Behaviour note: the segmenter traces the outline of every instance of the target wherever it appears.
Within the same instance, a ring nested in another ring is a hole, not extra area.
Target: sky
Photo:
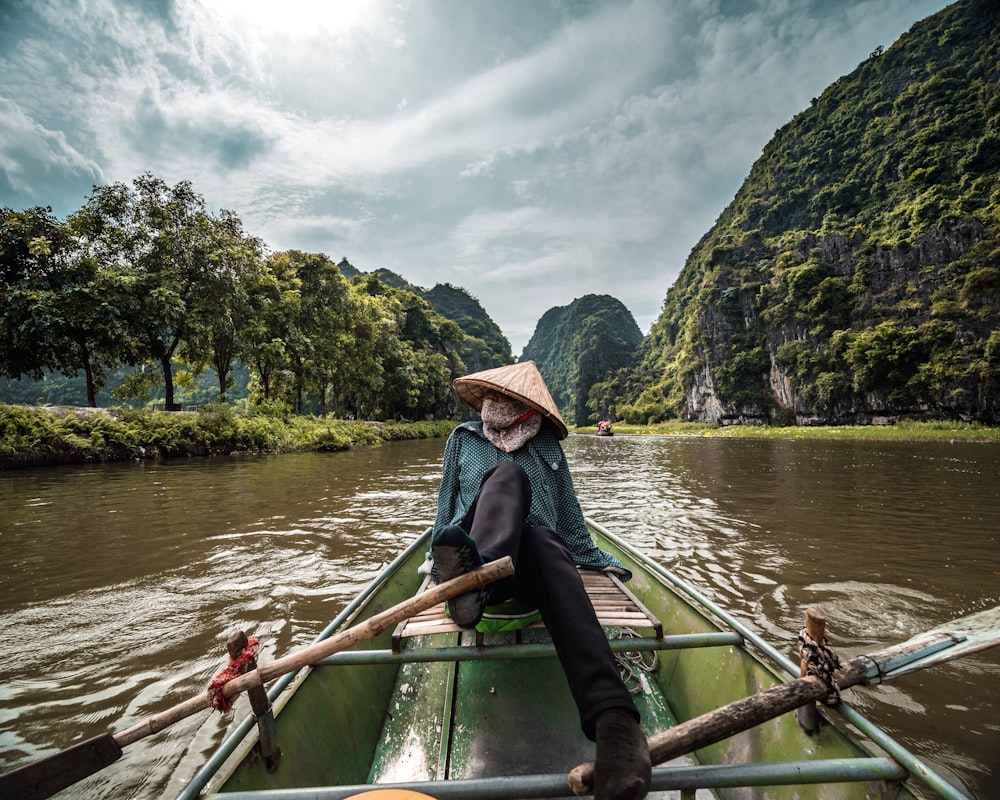
[[[386,267],[425,289],[442,282],[463,288],[477,298],[520,355],[543,312],[587,294],[610,294],[624,303],[646,334],[695,244],[730,202],[773,133],[879,46],[887,48],[916,22],[946,7],[944,0],[283,0],[0,0],[0,205],[18,210],[47,205],[61,219],[85,205],[94,185],[129,182],[147,171],[171,184],[188,179],[212,211],[231,209],[270,251],[297,249],[345,259],[364,272]]]

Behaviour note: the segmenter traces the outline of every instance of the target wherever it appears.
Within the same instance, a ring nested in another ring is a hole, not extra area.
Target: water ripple
[[[266,659],[308,644],[335,614],[433,520],[443,441],[424,441],[343,453],[27,471],[0,480],[0,533],[10,567],[0,577],[0,602],[7,635],[0,663],[0,764],[6,769],[109,729],[119,730],[201,691],[226,661],[225,640],[236,629],[261,637]],[[933,625],[999,603],[996,576],[1000,504],[994,480],[1000,465],[996,449],[861,443],[771,442],[617,435],[612,438],[572,436],[564,443],[584,511],[686,579],[790,655],[807,607],[823,609],[834,645],[847,656],[897,642]],[[998,775],[1000,657],[992,651],[853,693],[853,702],[937,767],[985,798]],[[149,800],[175,794],[242,712],[191,718],[129,748],[128,756],[74,788],[73,798],[120,796]]]

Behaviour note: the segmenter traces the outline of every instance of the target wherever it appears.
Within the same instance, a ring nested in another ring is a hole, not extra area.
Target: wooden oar
[[[192,714],[212,708],[208,690],[116,734],[106,733],[0,776],[0,797],[22,800],[42,800],[111,764],[122,756],[122,747],[158,732]],[[374,637],[402,621],[449,599],[513,574],[513,564],[510,557],[504,557],[456,578],[434,586],[342,632],[250,671],[226,683],[220,690],[225,697],[232,698],[244,690],[262,686],[270,680],[310,665],[326,657]]]
[[[1000,606],[952,621],[904,642],[869,655],[858,656],[843,664],[833,677],[841,690],[857,685],[874,685],[910,672],[938,664],[1000,644]],[[651,761],[655,765],[710,745],[802,706],[826,698],[831,689],[818,677],[809,675],[760,692],[679,724],[648,739]],[[589,762],[575,767],[569,774],[569,785],[576,795],[593,793],[594,762]]]

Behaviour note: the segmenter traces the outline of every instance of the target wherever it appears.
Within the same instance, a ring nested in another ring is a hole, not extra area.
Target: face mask
[[[481,413],[484,425],[484,434],[496,446],[505,452],[513,452],[523,446],[529,440],[537,434],[541,426],[542,418],[537,410],[520,401],[509,398],[499,400],[488,397],[483,401]]]

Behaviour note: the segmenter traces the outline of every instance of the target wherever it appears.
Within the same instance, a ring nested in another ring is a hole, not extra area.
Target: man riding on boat
[[[584,588],[577,568],[616,571],[627,579],[629,575],[618,560],[594,545],[577,498],[560,441],[569,433],[536,365],[530,361],[479,372],[454,380],[456,394],[481,413],[482,421],[465,423],[452,432],[446,446],[432,545],[434,579],[442,583],[489,561],[509,555],[515,563],[514,576],[449,601],[448,610],[454,622],[464,628],[475,628],[488,605],[512,598],[539,611],[553,641],[580,715],[582,731],[596,744],[595,789],[596,800],[637,800],[647,794],[652,769],[646,739],[639,726],[639,713],[622,679],[607,639]]]

